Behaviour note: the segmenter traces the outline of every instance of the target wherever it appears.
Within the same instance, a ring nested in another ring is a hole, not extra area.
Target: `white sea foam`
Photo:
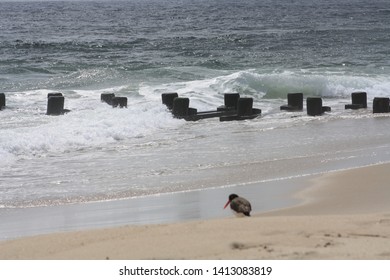
[[[258,70],[244,70],[225,75],[218,76],[201,80],[181,82],[176,82],[153,86],[146,86],[140,89],[140,93],[145,90],[153,94],[153,98],[160,98],[157,93],[168,92],[176,92],[180,95],[191,97],[195,100],[206,99],[204,102],[214,105],[221,102],[220,94],[231,92],[238,92],[244,95],[250,95],[257,99],[268,98],[285,98],[287,93],[294,92],[302,92],[306,95],[316,95],[325,97],[340,98],[348,97],[352,92],[359,91],[366,91],[371,99],[376,96],[384,96],[388,95],[388,89],[390,85],[390,78],[387,76],[352,75],[342,72],[325,72],[321,73],[307,71],[295,71],[287,70],[283,71],[261,72]]]
[[[262,171],[263,176],[273,178],[280,175],[279,168],[284,167],[287,162],[300,161],[304,164],[317,156],[322,160],[318,170],[328,170],[326,164],[353,165],[351,161],[372,162],[370,155],[360,158],[348,150],[344,151],[347,140],[342,127],[334,128],[334,136],[321,131],[321,138],[326,137],[317,146],[310,147],[316,137],[308,127],[315,127],[312,123],[317,122],[323,124],[332,120],[367,119],[365,126],[369,127],[369,119],[375,119],[369,109],[360,111],[344,110],[344,104],[349,103],[351,91],[367,90],[369,101],[375,96],[384,96],[389,82],[385,76],[351,76],[332,73],[316,73],[305,71],[261,71],[253,70],[226,72],[213,71],[214,75],[195,80],[158,83],[144,81],[137,85],[123,84],[100,89],[75,89],[62,91],[65,97],[65,108],[70,109],[70,113],[60,116],[46,116],[47,93],[55,91],[50,89],[33,90],[17,93],[7,93],[7,108],[1,112],[0,157],[0,166],[12,176],[28,178],[19,182],[4,178],[3,182],[11,188],[3,191],[2,203],[8,207],[23,205],[41,205],[126,197],[143,194],[185,190],[197,187],[190,182],[199,182],[207,186],[215,186],[212,179],[203,180],[210,172],[217,175],[225,169],[256,164],[273,169],[269,172]],[[192,107],[202,110],[212,110],[223,104],[223,93],[234,92],[253,97],[255,107],[262,109],[262,117],[251,121],[222,123],[217,120],[204,120],[194,123],[174,119],[161,102],[162,92],[176,92],[181,96],[190,98]],[[304,92],[306,96],[316,94],[324,98],[324,105],[332,106],[332,111],[321,117],[308,117],[305,111],[292,113],[280,111],[279,107],[286,103],[286,93],[297,91]],[[114,108],[100,101],[100,94],[109,92],[128,97],[128,108]],[[335,156],[328,154],[328,141],[334,141],[338,147],[333,146]],[[64,168],[76,175],[73,179],[60,171]],[[292,172],[287,166],[284,175],[300,174],[300,170]],[[256,150],[253,154],[246,151],[249,147]],[[26,173],[20,173],[24,166],[28,166]],[[219,178],[224,181],[226,173]]]
[[[164,106],[148,101],[129,98],[128,108],[119,109],[113,108],[107,104],[100,102],[100,94],[92,91],[74,91],[65,95],[65,108],[70,109],[70,113],[60,116],[45,116],[46,96],[49,90],[29,92],[24,95],[20,94],[9,95],[8,100],[9,107],[5,112],[1,126],[3,132],[0,136],[0,153],[2,157],[2,164],[8,164],[11,160],[19,157],[44,156],[51,153],[59,153],[91,147],[97,147],[116,143],[122,140],[150,135],[161,129],[174,128],[180,125],[180,121],[173,119]],[[121,88],[112,88],[113,91],[117,91]]]
[[[71,90],[63,92],[65,96],[65,107],[71,110],[71,113],[58,117],[46,116],[46,95],[54,90],[46,89],[7,94],[7,110],[2,113],[2,122],[0,126],[4,132],[0,136],[0,152],[3,158],[2,165],[16,157],[31,156],[43,156],[49,153],[61,153],[71,150],[104,145],[135,137],[141,137],[152,134],[160,129],[173,128],[177,127],[181,122],[173,119],[161,102],[161,92],[177,92],[180,96],[189,97],[191,101],[191,106],[200,110],[212,110],[223,104],[223,93],[230,92],[237,92],[245,96],[252,96],[255,102],[255,106],[260,107],[271,124],[273,116],[278,123],[285,118],[285,122],[294,122],[284,113],[279,111],[279,107],[285,98],[288,92],[302,92],[306,95],[318,95],[329,99],[332,106],[343,106],[351,93],[355,91],[367,91],[369,101],[375,96],[387,96],[390,82],[386,76],[350,76],[339,73],[312,73],[308,71],[287,71],[264,73],[254,70],[245,70],[199,80],[151,85],[145,83],[139,84],[139,91],[130,90],[128,85],[117,86],[98,90]],[[100,93],[113,92],[128,97],[128,109],[114,109],[104,103],[100,103]]]

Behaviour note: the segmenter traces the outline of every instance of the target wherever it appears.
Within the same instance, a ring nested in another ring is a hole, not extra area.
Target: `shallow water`
[[[286,207],[299,202],[291,197],[293,193],[302,188],[302,181],[300,177],[299,179],[283,180],[276,182],[266,182],[259,184],[244,184],[234,187],[207,189],[200,191],[191,191],[176,193],[154,195],[128,199],[76,204],[27,208],[0,209],[1,222],[0,227],[0,240],[10,239],[41,234],[118,226],[172,223],[203,219],[210,219],[235,216],[229,209],[223,209],[229,193],[236,192],[250,199],[252,203],[253,213]]]

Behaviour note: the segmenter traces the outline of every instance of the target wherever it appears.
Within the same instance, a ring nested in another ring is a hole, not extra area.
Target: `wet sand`
[[[130,225],[144,225],[174,223],[230,217],[231,212],[222,208],[230,193],[237,193],[249,197],[257,202],[253,205],[253,211],[262,212],[281,208],[296,204],[299,199],[292,197],[294,193],[303,188],[306,177],[297,177],[288,179],[235,185],[228,187],[212,188],[208,189],[146,196],[127,199],[75,204],[28,208],[0,209],[0,241],[30,236],[60,232],[64,232]]]
[[[390,188],[388,183],[390,179],[390,164],[385,164],[329,173],[306,180],[307,188],[295,194],[302,202],[295,206],[272,211],[254,213],[250,218],[238,218],[233,216],[176,223],[147,225],[131,225],[90,230],[49,234],[0,242],[0,259],[7,259],[390,259]],[[252,203],[256,203],[252,197],[247,197]]]

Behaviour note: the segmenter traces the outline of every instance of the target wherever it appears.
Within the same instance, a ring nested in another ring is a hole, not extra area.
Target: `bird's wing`
[[[251,204],[246,199],[239,197],[241,198],[234,199],[231,203],[231,208],[237,212],[242,213],[246,212],[250,212],[251,210]]]

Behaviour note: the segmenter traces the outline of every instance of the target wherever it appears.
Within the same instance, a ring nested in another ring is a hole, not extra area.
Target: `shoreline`
[[[352,214],[356,215],[374,213],[382,213],[390,211],[390,206],[386,202],[390,200],[390,189],[387,183],[390,179],[390,174],[388,174],[390,167],[390,163],[382,163],[362,167],[345,169],[331,172],[310,179],[312,185],[297,192],[294,196],[302,202],[294,206],[265,213],[263,215],[277,216],[280,215],[306,215],[309,213],[312,215],[329,215]]]
[[[262,213],[255,213],[249,218],[230,217],[165,224],[143,225],[133,225],[35,236],[0,242],[0,259],[390,259],[390,206],[388,202],[390,198],[390,189],[387,185],[390,178],[390,163],[377,165],[329,173],[312,179],[309,187],[297,193],[298,197],[305,201],[295,206]]]
[[[292,178],[252,183],[248,183],[231,186],[162,194],[156,195],[115,200],[75,204],[28,208],[0,209],[0,214],[2,221],[0,228],[0,241],[59,232],[66,232],[78,230],[86,230],[129,225],[143,225],[164,224],[224,218],[232,216],[230,210],[224,210],[223,207],[230,193],[238,193],[244,196],[250,197],[258,202],[254,206],[254,212],[263,212],[297,204],[297,200],[292,195],[302,188],[302,183],[309,176]]]

